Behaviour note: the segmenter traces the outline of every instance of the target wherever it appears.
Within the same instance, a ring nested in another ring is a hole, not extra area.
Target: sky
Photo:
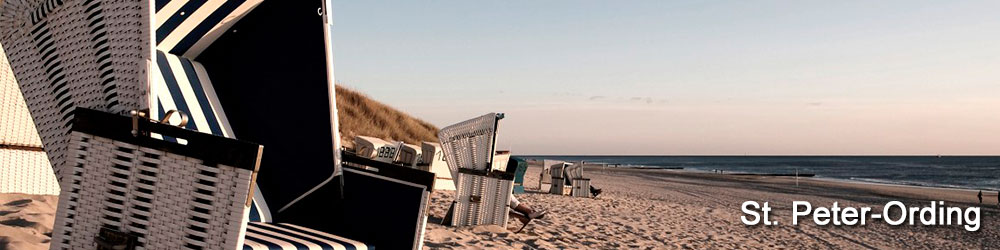
[[[497,147],[518,154],[617,155],[1000,155],[1000,24],[999,1],[542,1],[335,1],[333,38],[337,82],[440,127],[491,112],[507,113],[501,124]]]

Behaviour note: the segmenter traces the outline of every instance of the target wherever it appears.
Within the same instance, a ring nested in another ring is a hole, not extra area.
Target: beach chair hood
[[[499,122],[504,116],[503,113],[491,113],[442,128],[438,135],[448,166],[452,173],[452,176],[457,176],[460,168],[479,170],[486,170],[491,168],[494,159],[497,134]]]

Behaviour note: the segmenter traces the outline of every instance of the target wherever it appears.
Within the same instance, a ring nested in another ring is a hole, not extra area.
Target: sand
[[[520,194],[517,198],[533,207],[551,211],[544,220],[532,222],[520,235],[511,232],[522,225],[511,218],[506,229],[495,226],[453,228],[432,223],[428,225],[424,248],[496,248],[549,249],[563,248],[584,249],[626,248],[630,249],[779,248],[904,248],[927,249],[950,248],[1000,248],[1000,231],[995,192],[986,192],[984,199],[989,205],[983,208],[981,227],[978,232],[968,232],[959,226],[890,226],[881,221],[863,226],[819,226],[809,223],[791,226],[791,202],[795,200],[809,201],[814,205],[830,206],[836,200],[840,205],[869,206],[879,209],[888,201],[899,200],[910,206],[928,206],[929,199],[944,200],[948,205],[977,206],[976,191],[867,184],[801,178],[797,187],[794,177],[737,176],[669,170],[613,170],[587,169],[593,184],[605,190],[597,199],[567,197],[538,193]],[[741,205],[746,200],[768,201],[773,209],[771,218],[780,221],[778,226],[747,226],[740,223]],[[430,216],[440,218],[445,214],[447,202],[454,194],[450,192],[434,192]],[[537,188],[538,167],[531,167],[525,177],[528,189]]]
[[[48,243],[50,239],[58,196],[46,195],[6,194],[0,194],[0,249],[48,249]]]
[[[791,202],[795,200],[811,201],[813,205],[829,206],[836,200],[840,205],[871,206],[880,210],[887,201],[898,200],[912,206],[927,206],[929,200],[944,200],[950,205],[979,206],[975,190],[942,189],[857,183],[801,178],[798,186],[792,177],[737,176],[669,170],[587,169],[593,185],[604,189],[604,193],[596,199],[552,195],[530,190],[537,188],[538,167],[531,167],[525,177],[529,194],[518,194],[519,199],[533,208],[551,211],[544,219],[532,222],[521,234],[512,233],[522,225],[512,218],[506,226],[448,227],[439,224],[454,193],[437,191],[432,195],[424,248],[575,249],[595,249],[624,248],[628,249],[779,248],[829,249],[834,248],[1000,249],[1000,230],[995,192],[985,192],[981,226],[979,232],[968,232],[959,226],[890,226],[880,221],[863,226],[817,226],[810,222],[797,226],[790,225]],[[0,194],[0,249],[47,249],[56,200],[56,196],[39,196],[19,194]],[[745,226],[740,221],[740,205],[747,200],[768,201],[773,209],[771,217],[782,224],[776,226]]]

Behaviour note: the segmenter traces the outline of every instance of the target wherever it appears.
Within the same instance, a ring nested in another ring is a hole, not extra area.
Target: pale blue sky
[[[380,1],[334,1],[336,78],[340,83],[441,127],[491,111],[508,113],[502,125],[499,146],[524,154],[1000,154],[1000,16],[997,1]]]

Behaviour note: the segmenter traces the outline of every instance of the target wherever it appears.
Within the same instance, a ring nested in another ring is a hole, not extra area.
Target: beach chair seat
[[[513,174],[493,169],[496,158],[495,144],[499,121],[503,118],[503,114],[497,113],[491,113],[443,128],[438,135],[449,168],[455,178],[456,197],[448,216],[452,226],[484,225],[488,224],[505,226],[508,218],[510,197],[513,187]]]
[[[196,132],[149,120],[139,112],[130,117],[79,108],[75,110],[70,152],[75,164],[61,172],[62,187],[52,234],[51,249],[174,249],[181,248],[206,249],[233,249],[242,245],[252,196],[252,186],[256,176],[263,147],[257,144]],[[175,141],[153,138],[153,134]]]

